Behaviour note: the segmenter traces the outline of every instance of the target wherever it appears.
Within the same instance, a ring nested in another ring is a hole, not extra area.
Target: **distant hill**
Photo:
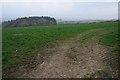
[[[2,26],[5,27],[17,27],[30,26],[38,26],[51,25],[56,25],[56,20],[53,18],[45,16],[46,17],[41,16],[43,17],[29,17],[17,18],[16,20],[6,21],[2,22]]]
[[[118,21],[116,20],[67,20],[69,21],[65,20],[58,19],[57,22],[57,24],[75,24],[88,23],[96,23],[100,22],[113,21]]]

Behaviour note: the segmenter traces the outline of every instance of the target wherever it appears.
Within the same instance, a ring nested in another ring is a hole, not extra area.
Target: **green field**
[[[2,43],[2,55],[3,65],[3,70],[8,70],[8,69],[17,65],[20,64],[23,58],[26,57],[33,55],[34,55],[41,49],[39,48],[51,47],[54,42],[58,40],[59,41],[61,41],[70,38],[68,37],[73,37],[80,33],[94,29],[103,29],[109,32],[101,37],[100,42],[102,44],[110,47],[116,45],[118,41],[118,23],[116,22],[102,22],[104,23],[100,23],[84,24],[73,24],[63,25],[45,26],[37,26],[27,27],[9,28],[3,28],[2,38],[3,36]],[[89,36],[94,36],[93,34],[88,36],[86,37],[88,38],[92,38]],[[96,32],[95,35],[97,35]],[[88,40],[84,41],[85,42]]]

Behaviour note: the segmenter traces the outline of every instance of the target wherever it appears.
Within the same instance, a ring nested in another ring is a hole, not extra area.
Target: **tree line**
[[[19,27],[32,26],[43,26],[52,25],[56,25],[56,20],[53,18],[46,16],[42,16],[40,17],[26,17],[18,18],[15,20],[6,21],[2,22],[2,27]]]

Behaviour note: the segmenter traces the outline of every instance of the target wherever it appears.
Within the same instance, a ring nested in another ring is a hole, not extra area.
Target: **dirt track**
[[[45,49],[46,52],[50,54],[52,53],[52,55],[51,55],[40,64],[36,68],[24,73],[22,76],[22,77],[37,78],[77,78],[94,77],[102,77],[100,78],[109,77],[117,77],[117,64],[115,64],[114,60],[109,53],[109,52],[108,48],[104,46],[99,44],[99,40],[100,36],[101,35],[105,33],[103,30],[91,30],[91,31],[80,34],[77,36],[73,38],[70,38],[70,39],[59,43],[53,47],[48,49]],[[89,42],[85,44],[83,44],[82,41],[84,37],[85,36],[96,31],[99,34],[94,36],[89,40]],[[39,53],[38,56],[39,58]]]

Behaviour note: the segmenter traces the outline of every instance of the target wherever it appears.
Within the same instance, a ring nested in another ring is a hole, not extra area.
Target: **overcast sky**
[[[2,16],[3,20],[14,19],[19,18],[17,17],[34,16],[49,16],[53,17],[57,19],[70,20],[78,20],[95,19],[118,19],[118,3],[116,2],[73,2],[75,1],[67,2],[56,2],[58,1],[54,2],[49,1],[47,2],[6,2],[2,3]]]

